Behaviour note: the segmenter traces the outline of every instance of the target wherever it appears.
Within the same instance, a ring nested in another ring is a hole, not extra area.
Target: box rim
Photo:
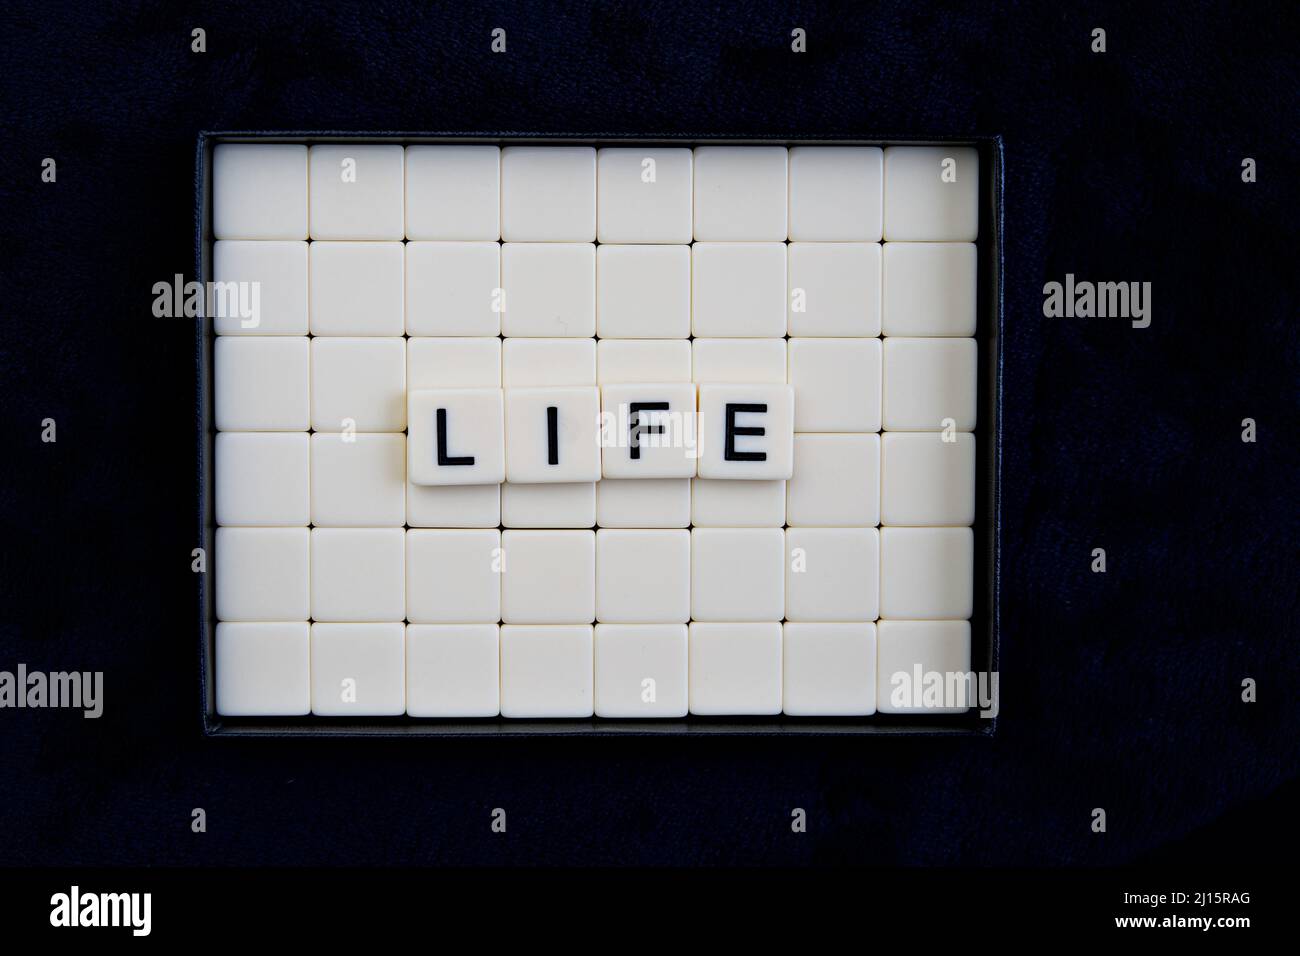
[[[410,737],[425,738],[536,737],[678,737],[889,736],[994,737],[1000,716],[980,717],[975,707],[963,715],[875,715],[871,718],[691,717],[665,721],[622,721],[609,718],[562,720],[502,718],[432,721],[406,717],[343,722],[313,715],[290,718],[227,718],[216,715],[214,653],[216,618],[212,577],[215,522],[212,475],[212,443],[216,431],[212,411],[212,322],[205,313],[196,324],[196,428],[199,538],[206,563],[197,585],[200,643],[201,724],[204,737],[231,738],[274,737]],[[221,142],[301,143],[330,142],[418,144],[521,144],[646,145],[755,145],[812,146],[967,145],[986,150],[992,168],[981,172],[980,206],[992,221],[981,258],[989,258],[988,316],[979,397],[988,437],[985,441],[986,477],[980,502],[986,509],[985,573],[975,586],[985,588],[983,669],[996,674],[1000,663],[1002,498],[1001,494],[1004,294],[1004,210],[1005,144],[1001,134],[934,136],[751,134],[501,131],[445,132],[305,130],[200,130],[196,142],[195,199],[195,277],[200,283],[207,279],[211,255],[211,149]]]

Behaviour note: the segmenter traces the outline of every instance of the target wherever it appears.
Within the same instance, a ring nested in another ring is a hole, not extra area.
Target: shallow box
[[[952,145],[976,147],[980,157],[977,326],[975,338],[979,346],[974,589],[971,660],[972,670],[997,674],[999,659],[1001,521],[1000,504],[1002,274],[1003,144],[999,136],[914,140],[866,136],[833,140],[802,137],[747,139],[686,135],[605,136],[516,133],[485,135],[442,133],[200,132],[196,158],[195,280],[205,282],[210,278],[212,250],[211,164],[213,146],[222,142],[319,144],[335,143],[627,146],[768,145]],[[212,388],[213,323],[205,315],[196,330],[197,519],[200,544],[207,553],[207,572],[197,577],[201,720],[206,736],[405,736],[420,737],[519,736],[842,735],[993,735],[998,717],[981,718],[976,707],[959,716],[877,715],[865,718],[697,717],[659,721],[598,719],[536,720],[498,718],[435,721],[410,718],[371,718],[362,723],[310,716],[294,718],[231,718],[219,716],[215,710],[214,649],[216,624],[214,579],[215,518],[213,475],[214,416]]]

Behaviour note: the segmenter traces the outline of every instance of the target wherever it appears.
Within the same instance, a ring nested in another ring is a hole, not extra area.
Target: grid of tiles
[[[222,715],[640,718],[693,714],[829,716],[951,711],[931,701],[896,698],[893,674],[969,671],[975,493],[977,153],[958,147],[624,147],[219,144],[213,155],[214,280],[241,285],[215,319],[217,706]],[[502,459],[510,455],[509,403],[534,391],[610,398],[644,383],[679,386],[693,410],[698,390],[728,385],[793,387],[791,479],[621,478],[608,459],[594,481],[429,485],[408,478],[408,398],[425,390],[506,390]]]

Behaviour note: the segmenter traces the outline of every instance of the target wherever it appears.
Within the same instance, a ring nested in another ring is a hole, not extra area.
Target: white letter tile
[[[597,249],[597,332],[603,338],[647,339],[669,338],[686,338],[691,331],[691,250],[687,245],[599,245]]]
[[[305,337],[251,337],[221,336],[214,342],[214,412],[217,428],[221,430],[266,431],[306,431],[310,426],[310,363],[309,340]]]
[[[310,227],[312,240],[401,240],[404,236],[404,150],[402,146],[373,144],[367,145],[350,144],[346,145],[318,145],[310,147]]]
[[[689,627],[689,710],[694,715],[776,715],[782,711],[782,625],[778,623],[710,623],[692,622]]]
[[[404,331],[404,250],[401,242],[312,242],[310,246],[310,328],[313,336],[401,336]]]
[[[405,713],[405,650],[404,625],[400,623],[313,623],[311,630],[312,713],[321,716],[395,716]]]
[[[495,485],[505,478],[505,441],[503,392],[500,388],[446,388],[408,392],[408,473],[410,481],[416,486],[469,485]]]
[[[505,297],[502,330],[506,336],[532,337],[592,337],[595,333],[595,245],[583,243],[530,243],[508,242],[502,248],[501,271]]]
[[[405,149],[405,226],[407,238],[413,240],[486,240],[494,242],[500,238],[500,147],[483,145],[411,145]]]
[[[787,179],[788,149],[776,146],[701,146],[694,150],[694,236],[697,241],[784,241],[787,237]]]
[[[595,627],[595,713],[597,717],[620,718],[678,718],[686,716],[688,709],[688,650],[687,627],[682,624],[602,624]]]
[[[592,243],[596,237],[596,151],[591,147],[516,146],[503,148],[501,172],[502,238],[507,242],[571,242]]]
[[[873,527],[880,523],[880,436],[873,434],[796,434],[794,438],[794,464],[792,477],[787,484],[786,523],[792,527]]]
[[[692,248],[692,334],[697,337],[780,337],[786,334],[786,245],[780,242],[747,243],[741,242],[697,242]]]
[[[409,716],[429,718],[464,717],[495,717],[500,711],[499,648],[498,624],[428,625],[409,624],[406,629],[406,708]]]
[[[593,628],[590,624],[578,626],[502,626],[500,636],[501,678],[501,714],[509,718],[580,718],[593,716],[594,663],[593,658]]]
[[[511,530],[503,532],[504,570],[502,576],[502,620],[511,624],[590,624],[595,618],[595,533],[588,530],[542,531]]]
[[[601,243],[688,243],[692,241],[692,151],[685,148],[627,148],[605,148],[598,150],[598,238]]]
[[[886,527],[881,529],[880,560],[880,617],[886,619],[967,619],[971,616],[973,601],[973,534],[971,528],[916,528]]]
[[[783,635],[783,683],[784,713],[793,716],[868,716],[876,712],[876,625],[869,623],[785,623]]]
[[[956,433],[952,442],[943,441],[941,433],[892,432],[881,437],[881,524],[901,526],[952,526],[973,525],[975,514],[975,438],[969,433]]]
[[[789,238],[794,241],[859,241],[878,242],[882,235],[883,171],[883,153],[879,147],[855,147],[798,146],[789,150]]]
[[[213,152],[213,228],[216,239],[276,240],[281,239],[306,240],[308,232],[307,146],[291,144],[241,144],[227,143],[215,145]]]
[[[311,521],[309,493],[310,456],[308,435],[303,433],[286,433],[225,432],[215,435],[215,502],[217,524],[231,526],[307,526]]]
[[[879,533],[876,528],[790,528],[786,533],[786,593],[785,618],[790,621],[807,622],[856,622],[875,621],[878,615],[878,583],[880,574]]]
[[[216,616],[223,621],[295,622],[308,620],[310,616],[309,553],[309,528],[270,528],[218,527],[215,534]]]
[[[501,292],[500,246],[495,242],[408,242],[405,247],[405,329],[410,336],[497,336],[501,330],[501,315],[504,305]]]
[[[791,338],[789,342],[789,381],[795,392],[794,428],[799,432],[877,432],[881,426],[881,341],[873,338]]]
[[[976,150],[969,147],[939,146],[933,147],[899,146],[884,149],[884,238],[888,241],[975,241],[978,231],[979,160]]]
[[[399,528],[314,528],[311,533],[311,618],[319,622],[402,622],[405,616],[405,531]]]
[[[687,530],[621,530],[601,529],[596,536],[596,619],[604,623],[636,624],[685,623],[690,619],[691,570],[691,537]]]
[[[419,624],[455,623],[497,623],[500,619],[500,533],[497,529],[485,530],[411,530],[406,533],[406,581],[407,621]]]
[[[316,337],[311,340],[312,364],[312,427],[318,432],[368,431],[373,432],[400,432],[406,428],[406,341],[400,337],[341,338]]]
[[[262,716],[303,716],[311,712],[309,626],[306,622],[283,623],[219,623],[216,627],[215,648],[216,710],[219,715],[231,717]]]
[[[950,419],[956,431],[971,431],[976,427],[977,379],[977,346],[974,338],[886,338],[883,344],[883,422],[885,430],[904,431],[938,431],[947,427]]]
[[[779,621],[784,617],[784,532],[779,528],[761,529],[696,528],[691,532],[692,618],[697,621],[736,622]]]

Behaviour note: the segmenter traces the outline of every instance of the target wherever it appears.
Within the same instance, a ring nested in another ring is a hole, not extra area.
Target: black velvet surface
[[[3,174],[0,178],[0,668],[104,670],[105,715],[95,722],[66,711],[0,710],[0,864],[473,863],[1091,864],[1260,858],[1282,853],[1298,778],[1297,574],[1300,344],[1296,290],[1296,26],[1293,4],[743,4],[198,4],[155,3],[17,4],[1,11]],[[194,148],[199,129],[433,130],[914,137],[1001,134],[1006,154],[1002,715],[994,739],[219,740],[200,736],[190,548],[195,547],[192,323],[151,317],[152,283],[192,272]],[[1070,272],[1085,280],[1152,282],[1151,327],[1104,319],[1044,319],[1042,285]],[[491,808],[508,809],[509,837],[489,833]],[[790,808],[808,810],[808,833],[790,833]],[[490,53],[490,30],[507,29],[508,53]],[[1107,53],[1089,52],[1093,27],[1107,29]],[[793,27],[807,30],[807,54],[790,53]],[[190,52],[192,28],[207,30],[207,53]],[[58,443],[40,442],[43,418],[57,420]],[[1090,831],[1092,808],[1107,809],[1107,833]],[[1090,573],[1095,547],[1107,549],[1108,573]],[[207,810],[207,833],[190,832],[193,807]],[[57,159],[57,183],[40,182],[45,156]],[[1242,183],[1242,158],[1257,160],[1258,182]],[[1258,681],[1258,703],[1240,701],[1246,677]],[[1240,441],[1246,417],[1257,420],[1257,442]]]

